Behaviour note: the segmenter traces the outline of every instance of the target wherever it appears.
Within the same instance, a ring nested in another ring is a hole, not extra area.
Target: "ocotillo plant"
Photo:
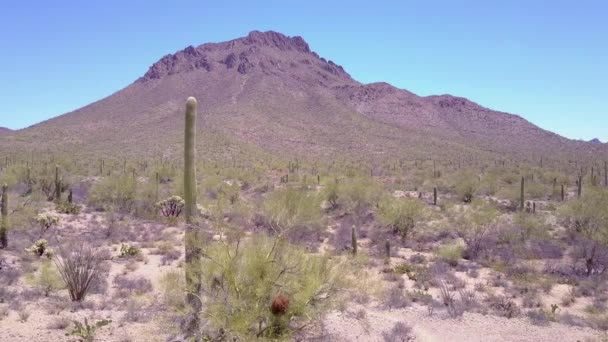
[[[193,225],[196,206],[196,171],[195,167],[196,163],[195,159],[196,153],[196,120],[197,102],[194,97],[189,97],[186,102],[185,123],[184,166],[184,195],[185,205],[184,212],[186,220],[186,229],[184,238],[185,250],[185,272],[187,291],[186,302],[189,307],[190,311],[181,328],[188,337],[195,336],[199,329],[200,322],[199,315],[202,305],[199,295],[201,290],[201,259],[202,255],[199,229]]]
[[[524,210],[524,204],[525,199],[524,195],[525,185],[525,180],[523,176],[521,178],[520,201],[520,210]]]
[[[8,244],[8,228],[9,224],[8,217],[8,188],[6,184],[2,185],[1,207],[0,236],[0,247],[7,248]]]
[[[353,225],[352,227],[351,236],[352,252],[355,257],[357,254],[357,235],[355,226]]]
[[[61,198],[61,182],[59,176],[59,166],[56,165],[55,168],[55,200],[58,202],[60,202]]]

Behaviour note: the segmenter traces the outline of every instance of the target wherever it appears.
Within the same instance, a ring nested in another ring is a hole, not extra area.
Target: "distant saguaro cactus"
[[[200,299],[201,283],[201,263],[202,253],[199,229],[193,225],[196,207],[196,171],[195,167],[196,145],[196,122],[197,100],[193,97],[189,97],[186,102],[185,123],[184,168],[184,199],[185,201],[184,212],[186,220],[186,227],[184,239],[185,251],[185,272],[187,292],[186,297],[186,302],[189,308],[189,312],[186,318],[183,322],[182,329],[185,334],[190,337],[195,336],[199,330],[200,321],[199,317],[199,313],[202,307]]]
[[[564,184],[561,184],[561,201],[563,202],[565,198]]]
[[[55,200],[58,202],[60,202],[61,198],[61,181],[59,177],[59,167],[57,164],[55,167]]]
[[[387,260],[391,261],[390,260],[391,256],[391,248],[390,241],[388,238],[385,242],[385,253]]]
[[[352,252],[354,256],[356,256],[358,247],[357,246],[357,235],[355,226],[353,224],[351,234],[351,238]]]
[[[8,236],[7,238],[9,225],[8,214],[8,188],[7,184],[3,184],[2,187],[1,203],[1,207],[0,211],[1,213],[0,230],[0,248],[7,248],[8,244]]]
[[[605,187],[608,187],[608,161],[605,161],[604,164],[604,183]]]
[[[437,206],[437,189],[435,186],[433,189],[433,205]]]
[[[525,189],[525,180],[523,176],[521,178],[520,201],[520,210],[524,211],[525,201],[525,197],[524,193]]]
[[[577,183],[578,188],[577,190],[577,194],[579,198],[581,197],[582,193],[582,175],[579,175]]]

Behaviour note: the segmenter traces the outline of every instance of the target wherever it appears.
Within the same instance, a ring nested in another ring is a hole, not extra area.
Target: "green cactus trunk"
[[[521,179],[520,199],[520,210],[522,210],[523,212],[525,205],[525,193],[524,195],[525,187],[525,180],[523,176]]]
[[[160,177],[158,172],[156,172],[155,179],[155,202],[156,204],[159,200],[159,189]]]
[[[8,236],[7,238],[9,226],[8,213],[8,188],[6,184],[3,184],[2,187],[1,204],[1,208],[0,213],[1,211],[0,232],[0,248],[8,248]]]
[[[355,226],[352,226],[351,237],[352,252],[355,257],[357,254],[358,247],[357,244],[357,235]]]
[[[200,321],[199,316],[202,306],[200,299],[201,285],[201,261],[202,255],[200,233],[198,228],[194,223],[195,219],[196,201],[196,172],[195,168],[196,144],[196,120],[197,102],[194,97],[189,97],[186,103],[185,124],[184,170],[184,197],[185,203],[184,212],[186,220],[186,226],[184,239],[185,249],[185,273],[187,290],[186,301],[189,308],[189,312],[185,320],[183,321],[182,330],[188,337],[195,337],[199,332]]]
[[[387,239],[385,242],[385,252],[387,260],[390,261],[391,255],[391,249],[390,240]]]
[[[61,182],[59,176],[59,166],[56,165],[55,170],[55,198],[56,202],[60,202],[61,200]]]
[[[608,188],[608,161],[605,161],[604,164],[604,186]]]

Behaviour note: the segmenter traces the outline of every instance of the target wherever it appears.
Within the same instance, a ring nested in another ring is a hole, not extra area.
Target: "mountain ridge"
[[[361,157],[410,155],[414,157],[481,155],[497,157],[536,158],[545,155],[563,155],[571,157],[607,153],[602,145],[571,140],[537,127],[518,115],[491,110],[465,98],[449,95],[420,96],[384,82],[363,84],[355,80],[339,65],[316,54],[301,36],[289,37],[277,32],[252,31],[247,36],[223,42],[189,46],[173,54],[166,55],[151,65],[145,74],[126,87],[105,98],[73,111],[12,134],[7,144],[33,149],[37,148],[32,142],[42,138],[66,152],[77,147],[134,154],[157,154],[167,150],[166,146],[179,142],[184,101],[189,96],[195,96],[199,100],[202,119],[198,130],[215,134],[237,144],[252,145],[267,152],[317,157],[343,155],[353,155]]]

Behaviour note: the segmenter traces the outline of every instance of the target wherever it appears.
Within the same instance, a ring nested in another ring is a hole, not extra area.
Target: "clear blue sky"
[[[384,81],[422,95],[447,93],[466,97],[490,108],[518,114],[540,126],[571,138],[608,140],[608,112],[605,105],[608,98],[608,1],[517,0],[403,1],[240,1],[109,1],[49,1],[7,0],[0,5],[0,126],[22,128],[48,118],[62,114],[109,95],[127,85],[146,72],[148,67],[162,56],[188,46],[213,41],[223,41],[246,35],[251,30],[275,30],[286,34],[303,36],[313,50],[343,66],[354,78],[362,82]]]

